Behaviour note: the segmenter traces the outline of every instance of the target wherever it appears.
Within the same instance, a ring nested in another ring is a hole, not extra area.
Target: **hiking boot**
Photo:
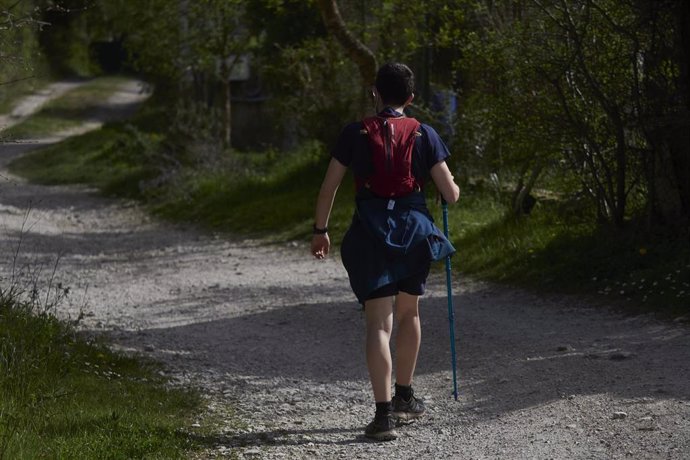
[[[392,416],[386,415],[375,417],[373,421],[366,426],[365,433],[365,437],[379,441],[387,441],[397,439],[397,434],[395,430],[395,422]]]
[[[392,399],[393,409],[392,416],[400,421],[411,421],[419,418],[426,412],[426,408],[423,402],[415,397],[412,393],[409,400],[403,400],[402,397],[396,395]]]

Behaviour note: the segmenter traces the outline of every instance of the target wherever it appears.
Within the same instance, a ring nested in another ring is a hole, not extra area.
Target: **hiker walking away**
[[[441,260],[454,252],[454,248],[435,225],[426,205],[423,189],[430,176],[444,200],[450,203],[458,201],[459,189],[446,163],[449,151],[434,129],[404,115],[403,111],[413,100],[414,76],[409,67],[400,63],[387,63],[378,70],[373,95],[376,99],[378,115],[345,126],[336,144],[317,199],[311,252],[318,260],[326,257],[331,249],[327,227],[335,195],[348,167],[352,168],[356,184],[356,209],[350,226],[341,244],[341,254],[354,294],[364,307],[366,322],[366,360],[376,406],[374,420],[366,426],[365,435],[376,440],[396,439],[395,423],[421,417],[425,411],[424,403],[414,395],[412,384],[421,338],[418,301],[423,294],[431,260]],[[394,313],[397,325],[395,375],[395,394],[391,398],[392,364],[390,344]]]

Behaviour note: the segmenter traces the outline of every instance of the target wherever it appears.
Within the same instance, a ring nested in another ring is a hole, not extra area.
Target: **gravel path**
[[[434,277],[422,307],[423,343],[414,387],[431,409],[426,419],[400,429],[400,439],[387,443],[368,443],[361,434],[373,411],[363,354],[363,321],[338,258],[312,261],[305,242],[276,245],[220,238],[191,227],[168,225],[148,217],[135,203],[104,199],[88,188],[35,186],[10,176],[3,168],[9,159],[45,142],[0,145],[0,204],[0,278],[8,278],[19,238],[23,246],[15,267],[44,265],[47,269],[60,256],[58,279],[74,291],[62,312],[74,316],[84,309],[83,328],[108,334],[116,347],[163,360],[175,381],[200,387],[208,398],[209,414],[189,422],[191,428],[221,419],[221,430],[204,458],[234,454],[241,458],[305,458],[612,459],[690,459],[690,335],[687,325],[657,321],[649,316],[626,316],[589,305],[576,297],[546,297],[500,286],[461,279],[455,287],[460,398],[456,403],[451,396],[445,290],[442,278]],[[122,97],[132,96],[136,87],[122,88]],[[461,253],[453,263],[462,264]],[[24,218],[30,202],[32,211]]]

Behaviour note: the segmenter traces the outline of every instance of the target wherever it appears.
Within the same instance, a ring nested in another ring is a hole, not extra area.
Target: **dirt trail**
[[[445,289],[441,278],[433,278],[422,308],[423,341],[415,385],[431,410],[427,419],[401,429],[398,441],[380,444],[366,442],[360,434],[373,413],[363,354],[363,322],[338,259],[313,261],[304,242],[280,245],[222,239],[186,226],[174,226],[152,220],[133,203],[104,199],[88,188],[35,186],[16,178],[0,179],[0,278],[7,278],[27,207],[32,206],[22,239],[19,267],[26,262],[49,264],[60,254],[59,279],[74,290],[65,312],[74,315],[85,305],[84,328],[107,333],[118,347],[140,352],[165,362],[176,381],[200,386],[209,398],[209,412],[223,415],[232,406],[247,425],[239,429],[228,421],[206,455],[220,457],[235,452],[246,458],[311,458],[608,459],[613,458],[690,459],[690,333],[685,325],[657,321],[649,316],[631,317],[592,307],[575,297],[546,297],[485,283],[459,280],[456,291],[460,400],[451,400]],[[0,175],[8,159],[40,144],[0,144]],[[454,263],[462,264],[462,250]],[[205,420],[189,420],[190,427]]]

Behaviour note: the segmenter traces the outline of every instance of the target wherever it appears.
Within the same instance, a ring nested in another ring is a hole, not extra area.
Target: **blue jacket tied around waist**
[[[432,217],[427,209],[423,192],[414,192],[404,197],[392,199],[376,197],[365,189],[358,194],[356,201],[356,210],[350,227],[344,237],[341,247],[341,258],[349,276],[351,286],[360,303],[364,303],[369,294],[380,287],[396,282],[417,274],[426,268],[429,262],[443,259],[455,252],[455,248],[435,225]]]

